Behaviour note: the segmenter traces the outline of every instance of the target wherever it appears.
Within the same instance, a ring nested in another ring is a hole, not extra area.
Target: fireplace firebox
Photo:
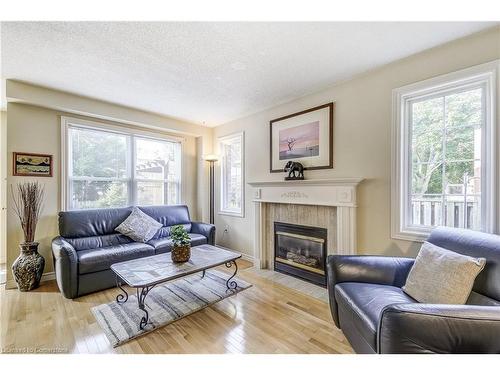
[[[326,287],[326,272],[325,267],[327,243],[327,229],[279,222],[274,222],[275,251],[274,270],[280,272]]]

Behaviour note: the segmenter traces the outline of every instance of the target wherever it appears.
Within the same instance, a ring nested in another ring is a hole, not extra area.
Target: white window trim
[[[179,184],[179,202],[183,202],[183,196],[185,196],[183,180],[184,182],[186,170],[184,163],[184,148],[185,138],[173,136],[159,132],[150,131],[132,128],[84,119],[67,116],[61,116],[61,197],[60,205],[62,211],[68,211],[70,206],[69,201],[69,180],[68,169],[70,166],[68,161],[69,157],[68,130],[72,124],[77,127],[99,130],[121,134],[134,136],[138,138],[147,138],[178,142],[181,148],[180,152],[181,162],[181,180]],[[129,195],[134,193],[129,188]],[[134,200],[135,202],[135,197],[132,197],[131,205]],[[130,147],[135,147],[132,141]],[[127,168],[134,168],[130,164]],[[135,180],[132,175],[131,180]],[[123,180],[129,180],[128,178]]]
[[[497,94],[499,90],[497,78],[500,66],[500,59],[490,62],[398,88],[392,91],[392,155],[391,178],[391,238],[423,242],[428,236],[432,228],[428,227],[408,225],[407,208],[409,193],[409,149],[408,140],[409,124],[405,120],[409,117],[404,115],[407,101],[433,92],[446,91],[464,85],[481,83],[485,85],[485,100],[488,104],[485,109],[484,135],[482,139],[482,162],[485,166],[487,173],[483,178],[484,190],[482,194],[484,203],[482,207],[482,230],[492,233],[498,232],[499,216],[498,204],[499,200],[499,185],[498,180],[500,163],[496,162],[499,154],[500,147],[497,128]]]
[[[218,138],[218,151],[221,156],[220,171],[219,181],[220,185],[219,194],[218,214],[223,215],[238,217],[245,217],[245,135],[243,131],[229,134]],[[241,209],[239,212],[235,211],[225,210],[223,208],[224,197],[223,196],[224,192],[223,173],[224,157],[221,146],[224,141],[237,137],[241,138],[241,202]]]

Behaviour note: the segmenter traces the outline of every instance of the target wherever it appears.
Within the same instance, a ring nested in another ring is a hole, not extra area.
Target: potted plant
[[[184,262],[188,261],[190,257],[190,251],[191,245],[190,238],[186,230],[183,225],[177,225],[172,227],[171,231],[170,236],[173,242],[173,248],[171,254],[172,261],[177,263]]]
[[[14,210],[20,221],[24,236],[24,242],[20,244],[21,253],[14,262],[12,266],[13,275],[20,291],[28,291],[38,287],[44,269],[45,259],[38,252],[38,242],[34,242],[36,228],[42,208],[44,197],[44,188],[37,182],[28,182],[24,183],[18,183],[16,191],[11,185]]]

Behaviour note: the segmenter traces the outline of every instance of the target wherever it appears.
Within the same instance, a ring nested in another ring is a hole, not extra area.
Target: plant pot
[[[191,253],[190,251],[191,247],[190,245],[178,246],[174,246],[171,252],[171,257],[173,262],[178,263],[185,262],[189,260]]]
[[[29,243],[24,243],[20,245],[21,253],[12,265],[12,272],[16,282],[20,291],[27,291],[35,289],[39,286],[43,272],[45,263],[45,259],[38,252],[38,242],[33,242]]]

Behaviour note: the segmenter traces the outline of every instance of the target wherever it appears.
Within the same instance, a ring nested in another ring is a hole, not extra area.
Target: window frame
[[[220,176],[219,180],[220,186],[219,193],[219,207],[218,214],[223,215],[239,217],[245,217],[245,135],[243,131],[241,132],[232,133],[224,136],[218,137],[218,149],[221,157],[220,168]],[[240,160],[241,170],[241,207],[239,211],[231,210],[226,209],[225,204],[226,199],[225,192],[225,185],[224,181],[225,175],[225,157],[222,146],[224,144],[222,143],[238,138],[241,145],[241,156]]]
[[[63,211],[78,210],[85,210],[85,208],[81,209],[71,208],[70,197],[71,188],[70,185],[72,180],[90,180],[86,178],[70,178],[71,172],[71,164],[70,160],[71,144],[69,140],[69,128],[76,128],[108,132],[123,135],[127,137],[127,176],[124,178],[91,178],[91,180],[99,181],[100,180],[107,181],[114,180],[123,182],[127,182],[127,206],[132,206],[137,205],[137,181],[143,181],[135,177],[135,163],[136,155],[135,144],[137,139],[147,139],[179,143],[180,148],[179,153],[181,169],[179,178],[180,178],[178,191],[179,195],[179,204],[182,204],[184,172],[185,174],[183,151],[185,138],[175,137],[170,135],[123,126],[66,116],[61,116],[61,207]]]
[[[392,91],[392,105],[393,109],[392,124],[392,154],[391,177],[391,238],[415,241],[423,241],[427,238],[433,226],[411,225],[411,152],[410,104],[420,98],[428,99],[437,96],[462,91],[466,88],[484,86],[483,109],[483,115],[484,121],[482,131],[481,169],[482,195],[481,219],[482,231],[493,233],[498,232],[498,205],[499,197],[497,176],[499,175],[497,157],[500,148],[498,140],[496,102],[498,87],[498,73],[500,60],[496,60],[489,63],[479,65],[398,88]]]

